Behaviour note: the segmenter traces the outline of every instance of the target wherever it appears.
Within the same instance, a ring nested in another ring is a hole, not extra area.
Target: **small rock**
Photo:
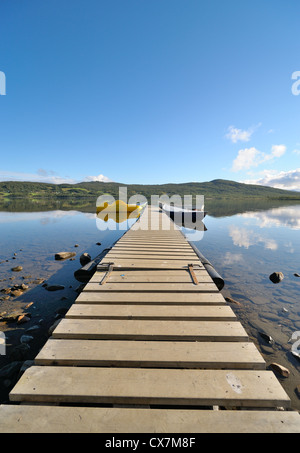
[[[25,361],[24,361],[20,369],[20,373],[22,374],[23,373],[29,368],[35,364],[34,360],[27,360]]]
[[[259,332],[259,334],[266,342],[270,344],[274,343],[274,341],[272,337],[267,334],[263,332]]]
[[[29,313],[24,313],[21,311],[11,311],[13,312],[3,314],[2,318],[1,316],[1,321],[10,322],[15,322],[18,320],[19,316],[21,316],[24,314],[29,317],[32,315]]]
[[[273,370],[282,376],[286,378],[289,377],[290,373],[290,371],[288,369],[281,365],[277,363],[271,363],[270,366]]]
[[[296,277],[300,277],[300,274],[296,273],[294,273],[295,278]]]
[[[91,256],[87,253],[83,253],[80,257],[80,262],[82,266],[83,266],[90,262],[91,260]]]
[[[282,310],[284,313],[288,313],[289,312],[288,309],[287,310],[284,306],[282,309]]]
[[[74,247],[79,247],[79,244],[75,244]]]
[[[17,320],[17,324],[22,324],[27,322],[30,321],[30,317],[29,317],[24,314],[22,315],[20,315]]]
[[[26,328],[26,332],[29,332],[34,331],[40,329],[40,326],[35,325],[31,327],[27,329]]]
[[[34,303],[35,302],[30,302],[25,306],[25,310],[26,309],[33,305]]]
[[[46,288],[46,290],[51,291],[63,290],[66,288],[62,285],[48,285],[44,288]]]
[[[230,303],[233,303],[239,306],[241,306],[243,305],[239,302],[229,297],[225,297],[225,300]]]
[[[61,307],[57,309],[56,308],[55,313],[56,313],[62,316],[63,316],[68,312],[69,308],[65,307]]]
[[[60,252],[55,254],[55,260],[62,260],[70,258],[77,255],[76,254],[75,252]]]
[[[58,318],[48,330],[49,337],[50,336],[51,336],[53,332],[61,320],[61,317],[59,320]]]
[[[26,344],[33,340],[34,338],[32,336],[26,335],[25,334],[21,336],[20,341],[21,344],[26,343]]]
[[[11,288],[4,288],[0,290],[2,291],[1,292],[5,294],[10,294],[11,290]]]
[[[35,284],[39,284],[44,283],[45,280],[41,278],[40,278],[33,280],[33,282],[31,283]]]
[[[15,272],[19,272],[23,270],[23,267],[21,266],[17,266],[10,269]]]
[[[269,279],[275,284],[279,283],[280,282],[284,279],[284,276],[282,272],[275,272],[269,276]]]
[[[23,294],[23,291],[19,289],[11,291],[10,295],[14,297],[18,297]]]
[[[97,242],[96,245],[100,246],[101,244],[101,242]]]

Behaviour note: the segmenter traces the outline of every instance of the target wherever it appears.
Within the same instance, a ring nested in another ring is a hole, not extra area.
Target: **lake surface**
[[[230,297],[240,304],[230,304],[249,335],[263,355],[267,363],[277,362],[288,368],[291,373],[288,379],[277,377],[290,396],[293,408],[300,409],[300,401],[294,389],[300,384],[300,360],[291,354],[291,348],[300,329],[300,278],[293,275],[300,272],[300,204],[258,203],[216,203],[209,201],[205,206],[208,214],[203,221],[207,229],[195,244],[225,280],[224,295]],[[80,267],[79,256],[86,251],[93,258],[120,238],[135,220],[117,224],[112,221],[107,223],[96,218],[93,205],[88,203],[66,207],[57,202],[48,211],[45,205],[7,205],[0,213],[0,290],[24,283],[30,287],[22,296],[15,298],[0,293],[0,312],[21,309],[31,302],[32,319],[28,325],[37,324],[43,326],[41,338],[31,353],[37,353],[42,341],[46,341],[45,329],[53,323],[60,308],[69,307],[77,297],[79,284],[73,273]],[[0,323],[0,330],[5,332],[8,351],[19,343],[19,338],[29,327],[25,324],[21,325]],[[54,254],[62,251],[76,252],[75,260],[55,261]],[[48,292],[40,283],[43,279],[49,284],[59,284],[65,287],[64,291]],[[274,272],[283,272],[284,280],[278,284],[273,284],[268,277]],[[261,337],[259,332],[267,333],[275,340],[271,346]],[[13,266],[23,266],[22,272],[11,272]],[[5,358],[0,356],[0,367],[5,363]]]

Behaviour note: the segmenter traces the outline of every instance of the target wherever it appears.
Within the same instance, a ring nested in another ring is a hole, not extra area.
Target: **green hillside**
[[[117,198],[119,197],[119,187],[123,186],[127,187],[128,198],[135,194],[143,195],[150,201],[151,195],[161,195],[166,194],[170,196],[177,194],[181,196],[186,195],[203,195],[207,199],[239,199],[252,198],[261,199],[300,200],[300,192],[282,190],[264,186],[243,184],[233,181],[219,179],[211,181],[199,183],[195,182],[178,184],[146,185],[139,185],[135,184],[127,185],[119,183],[85,182],[74,184],[53,184],[34,182],[28,182],[12,181],[0,182],[0,199],[1,201],[23,198],[28,198],[33,200],[50,199],[61,199],[70,198],[75,199],[97,197],[103,194],[108,193]]]

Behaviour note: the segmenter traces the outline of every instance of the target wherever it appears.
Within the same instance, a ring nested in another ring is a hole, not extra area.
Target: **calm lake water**
[[[291,355],[292,335],[299,331],[300,339],[300,278],[293,275],[300,272],[300,204],[258,203],[244,203],[218,204],[211,201],[204,205],[208,213],[204,220],[206,228],[202,239],[194,243],[226,281],[223,293],[240,303],[231,305],[249,335],[263,355],[267,363],[277,362],[288,368],[291,373],[288,379],[277,377],[290,396],[294,408],[300,409],[300,401],[294,389],[300,384],[300,360]],[[2,294],[0,298],[0,312],[22,308],[30,302],[34,302],[31,308],[32,316],[31,325],[36,324],[47,327],[53,323],[58,309],[71,306],[78,294],[76,290],[80,284],[74,277],[74,272],[80,267],[79,256],[86,251],[93,259],[104,249],[110,247],[136,220],[120,224],[110,223],[110,227],[115,227],[114,231],[107,229],[105,222],[96,220],[94,206],[88,204],[66,207],[58,203],[49,210],[44,206],[6,206],[0,214],[0,290],[24,283],[30,287],[22,296],[15,298]],[[7,348],[15,346],[28,326],[0,323],[0,330],[5,331]],[[73,251],[77,253],[74,260],[54,261],[54,254],[62,251]],[[38,279],[46,280],[48,284],[58,284],[66,286],[64,291],[48,292],[42,287]],[[284,273],[284,280],[275,286],[269,279],[269,275],[276,271]],[[269,345],[258,333],[265,332],[274,338],[274,345]],[[22,272],[11,272],[13,266],[23,266]]]

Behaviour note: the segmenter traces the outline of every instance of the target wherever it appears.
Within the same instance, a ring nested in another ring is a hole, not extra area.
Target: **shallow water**
[[[225,280],[224,297],[229,296],[240,303],[231,305],[252,340],[256,343],[267,363],[278,362],[290,369],[290,378],[278,378],[290,396],[294,408],[300,409],[300,401],[294,389],[300,384],[300,360],[291,354],[291,348],[300,329],[300,278],[293,275],[300,272],[300,205],[280,205],[274,201],[269,209],[267,204],[241,204],[219,205],[211,203],[205,206],[209,213],[203,221],[207,229],[195,244]],[[51,325],[55,319],[57,309],[70,306],[79,294],[75,291],[80,284],[74,277],[74,272],[80,267],[79,256],[86,251],[93,258],[106,248],[110,247],[136,220],[119,224],[96,221],[93,205],[81,207],[60,208],[48,211],[35,205],[34,210],[30,212],[10,211],[9,205],[0,214],[0,289],[25,282],[30,289],[18,298],[6,298],[0,294],[0,312],[21,308],[32,301],[30,326],[38,323],[45,328]],[[5,331],[8,349],[18,343],[19,337],[29,328],[26,324],[19,326],[0,323],[0,329]],[[45,280],[50,284],[60,284],[65,286],[65,291],[47,292],[37,279]],[[75,260],[55,261],[54,254],[62,251],[75,251]],[[284,273],[284,281],[274,285],[268,278],[275,270]],[[264,332],[272,336],[275,343],[271,345],[261,338],[259,332]],[[20,265],[24,268],[21,272],[12,272],[11,268]],[[116,230],[107,229],[108,225]],[[37,343],[36,350],[41,346]]]

